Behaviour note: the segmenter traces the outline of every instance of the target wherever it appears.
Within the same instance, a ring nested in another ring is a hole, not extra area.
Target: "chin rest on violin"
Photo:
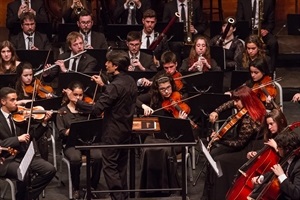
[[[18,108],[17,112],[14,112],[12,117],[15,122],[22,122],[26,121],[29,117],[30,111],[31,110],[22,106],[18,106]],[[41,106],[34,106],[31,113],[32,113],[32,118],[36,120],[40,120],[44,119],[45,115],[48,110],[46,110]],[[54,113],[65,114],[65,111],[61,111],[49,110]]]

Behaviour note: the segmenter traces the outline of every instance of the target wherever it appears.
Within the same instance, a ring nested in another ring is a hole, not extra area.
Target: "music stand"
[[[47,50],[16,50],[16,53],[21,61],[25,61],[31,63],[33,69],[38,69],[41,67],[43,67],[44,63],[45,62],[49,51]],[[49,57],[47,63],[54,63],[54,56],[53,51],[50,51]]]
[[[15,73],[10,73],[12,74],[1,74],[0,77],[0,88],[5,87],[10,87],[15,88],[16,78],[17,78]]]
[[[220,68],[223,70],[226,70],[226,66],[225,49],[223,47],[217,46],[210,46],[210,50],[211,58],[215,60]]]
[[[288,14],[287,17],[287,21],[288,35],[300,35],[300,22],[299,24],[300,18],[300,14]]]
[[[127,35],[130,31],[139,31],[141,32],[143,28],[143,25],[140,24],[136,25],[118,24],[108,24],[107,26],[107,30],[109,30],[109,33],[106,34],[107,40],[112,41],[126,41]],[[110,33],[115,33],[113,34],[108,34]]]
[[[49,40],[52,41],[52,32],[53,34],[52,24],[50,23],[36,23],[36,31],[41,33],[46,34]],[[21,32],[22,32],[22,30],[20,22],[15,22],[14,24],[13,22],[13,27],[14,28],[10,29],[10,34],[11,36],[16,35]]]
[[[62,97],[55,97],[57,98],[43,99],[33,101],[33,106],[41,106],[46,110],[57,110],[61,108],[62,101]],[[27,102],[25,105],[26,108],[30,108],[32,102]]]
[[[66,145],[68,147],[74,147],[78,144],[78,140],[84,144],[85,145],[89,145],[93,143],[98,143],[101,141],[102,131],[102,127],[103,119],[101,118],[96,118],[98,119],[82,120],[84,121],[73,122],[70,127],[70,133],[67,140]]]
[[[87,49],[86,48],[87,52],[85,52],[97,60],[97,67],[96,71],[100,71],[101,70],[106,71],[106,65],[105,67],[106,59],[107,49]]]
[[[170,117],[165,117],[159,116],[159,118],[160,132],[154,134],[155,138],[164,139],[165,139],[171,142],[195,142],[195,137],[194,139],[192,128],[189,120]]]
[[[210,92],[218,93],[222,93],[223,91],[223,84],[224,72],[220,71],[207,71],[209,72],[199,73],[199,74],[187,77],[185,77],[186,85],[189,93],[194,93],[202,90],[206,90],[210,87],[211,87],[209,91]],[[182,72],[182,76],[194,74],[196,72]]]
[[[172,27],[171,27],[167,33],[168,39],[168,40],[172,42],[174,41],[178,41],[182,42],[184,38],[184,23],[182,22],[175,22]],[[158,22],[155,27],[155,31],[161,33],[168,24],[168,22]]]
[[[98,73],[90,73],[85,75],[74,72],[69,72],[65,73],[59,73],[58,80],[58,82],[57,95],[61,95],[63,89],[68,88],[69,84],[72,82],[78,81],[78,82],[82,83],[85,89],[84,93],[92,97],[94,93],[96,85],[97,84],[93,81],[91,81],[91,76],[94,75],[98,75]]]
[[[231,78],[231,82],[230,89],[232,90],[237,88],[242,85],[247,81],[251,79],[250,73],[247,71],[232,71]]]

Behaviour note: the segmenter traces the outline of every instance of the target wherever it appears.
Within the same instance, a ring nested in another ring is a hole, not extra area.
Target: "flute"
[[[35,73],[34,76],[36,76],[44,72],[45,71],[49,70],[55,67],[56,66],[58,65],[54,64],[49,67],[45,69],[40,70]],[[68,58],[63,60],[63,62],[65,62],[76,57],[77,57],[86,52],[86,50],[85,50],[81,52]]]

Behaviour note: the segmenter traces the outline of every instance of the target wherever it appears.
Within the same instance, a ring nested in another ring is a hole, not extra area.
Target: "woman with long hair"
[[[181,72],[186,71],[190,71],[194,72],[201,71],[219,71],[221,67],[218,67],[216,62],[215,60],[211,58],[210,52],[210,48],[209,43],[207,38],[203,36],[199,36],[194,39],[194,43],[190,51],[189,57],[183,60],[182,64],[179,71]]]
[[[7,40],[1,42],[0,48],[1,52],[0,63],[0,74],[11,73],[15,73],[16,71],[17,66],[21,63],[20,62],[17,55],[16,54],[15,48],[13,47],[12,43]]]
[[[226,128],[225,135],[222,129],[211,134],[213,145],[210,152],[215,161],[219,162],[224,176],[218,177],[213,170],[207,167],[206,179],[203,196],[203,199],[208,199],[217,200],[224,199],[227,191],[230,187],[236,172],[242,164],[246,162],[246,155],[252,148],[252,142],[258,138],[260,131],[262,122],[263,123],[266,110],[264,106],[254,93],[251,88],[243,85],[232,92],[231,100],[223,104],[210,114],[209,119],[213,123],[218,119],[218,115],[225,110],[235,108],[237,109],[237,113],[232,118],[225,127]],[[224,136],[217,136],[222,132]]]

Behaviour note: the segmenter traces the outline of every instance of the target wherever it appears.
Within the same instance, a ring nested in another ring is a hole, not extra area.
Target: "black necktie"
[[[29,36],[27,37],[28,41],[28,50],[31,50],[33,45],[32,37]]]
[[[12,135],[15,136],[16,134],[13,119],[12,121],[12,117],[10,113],[8,117],[9,121]]]
[[[256,19],[255,18],[256,12],[257,3],[257,0],[254,0],[252,10],[252,18]]]
[[[186,23],[186,17],[185,10],[185,6],[184,8],[185,4],[183,3],[181,3],[181,18],[184,23]]]
[[[147,50],[150,45],[150,35],[145,36],[147,37],[147,40],[146,42]]]
[[[73,61],[71,70],[74,71],[76,71],[76,64],[77,58],[74,58]]]

